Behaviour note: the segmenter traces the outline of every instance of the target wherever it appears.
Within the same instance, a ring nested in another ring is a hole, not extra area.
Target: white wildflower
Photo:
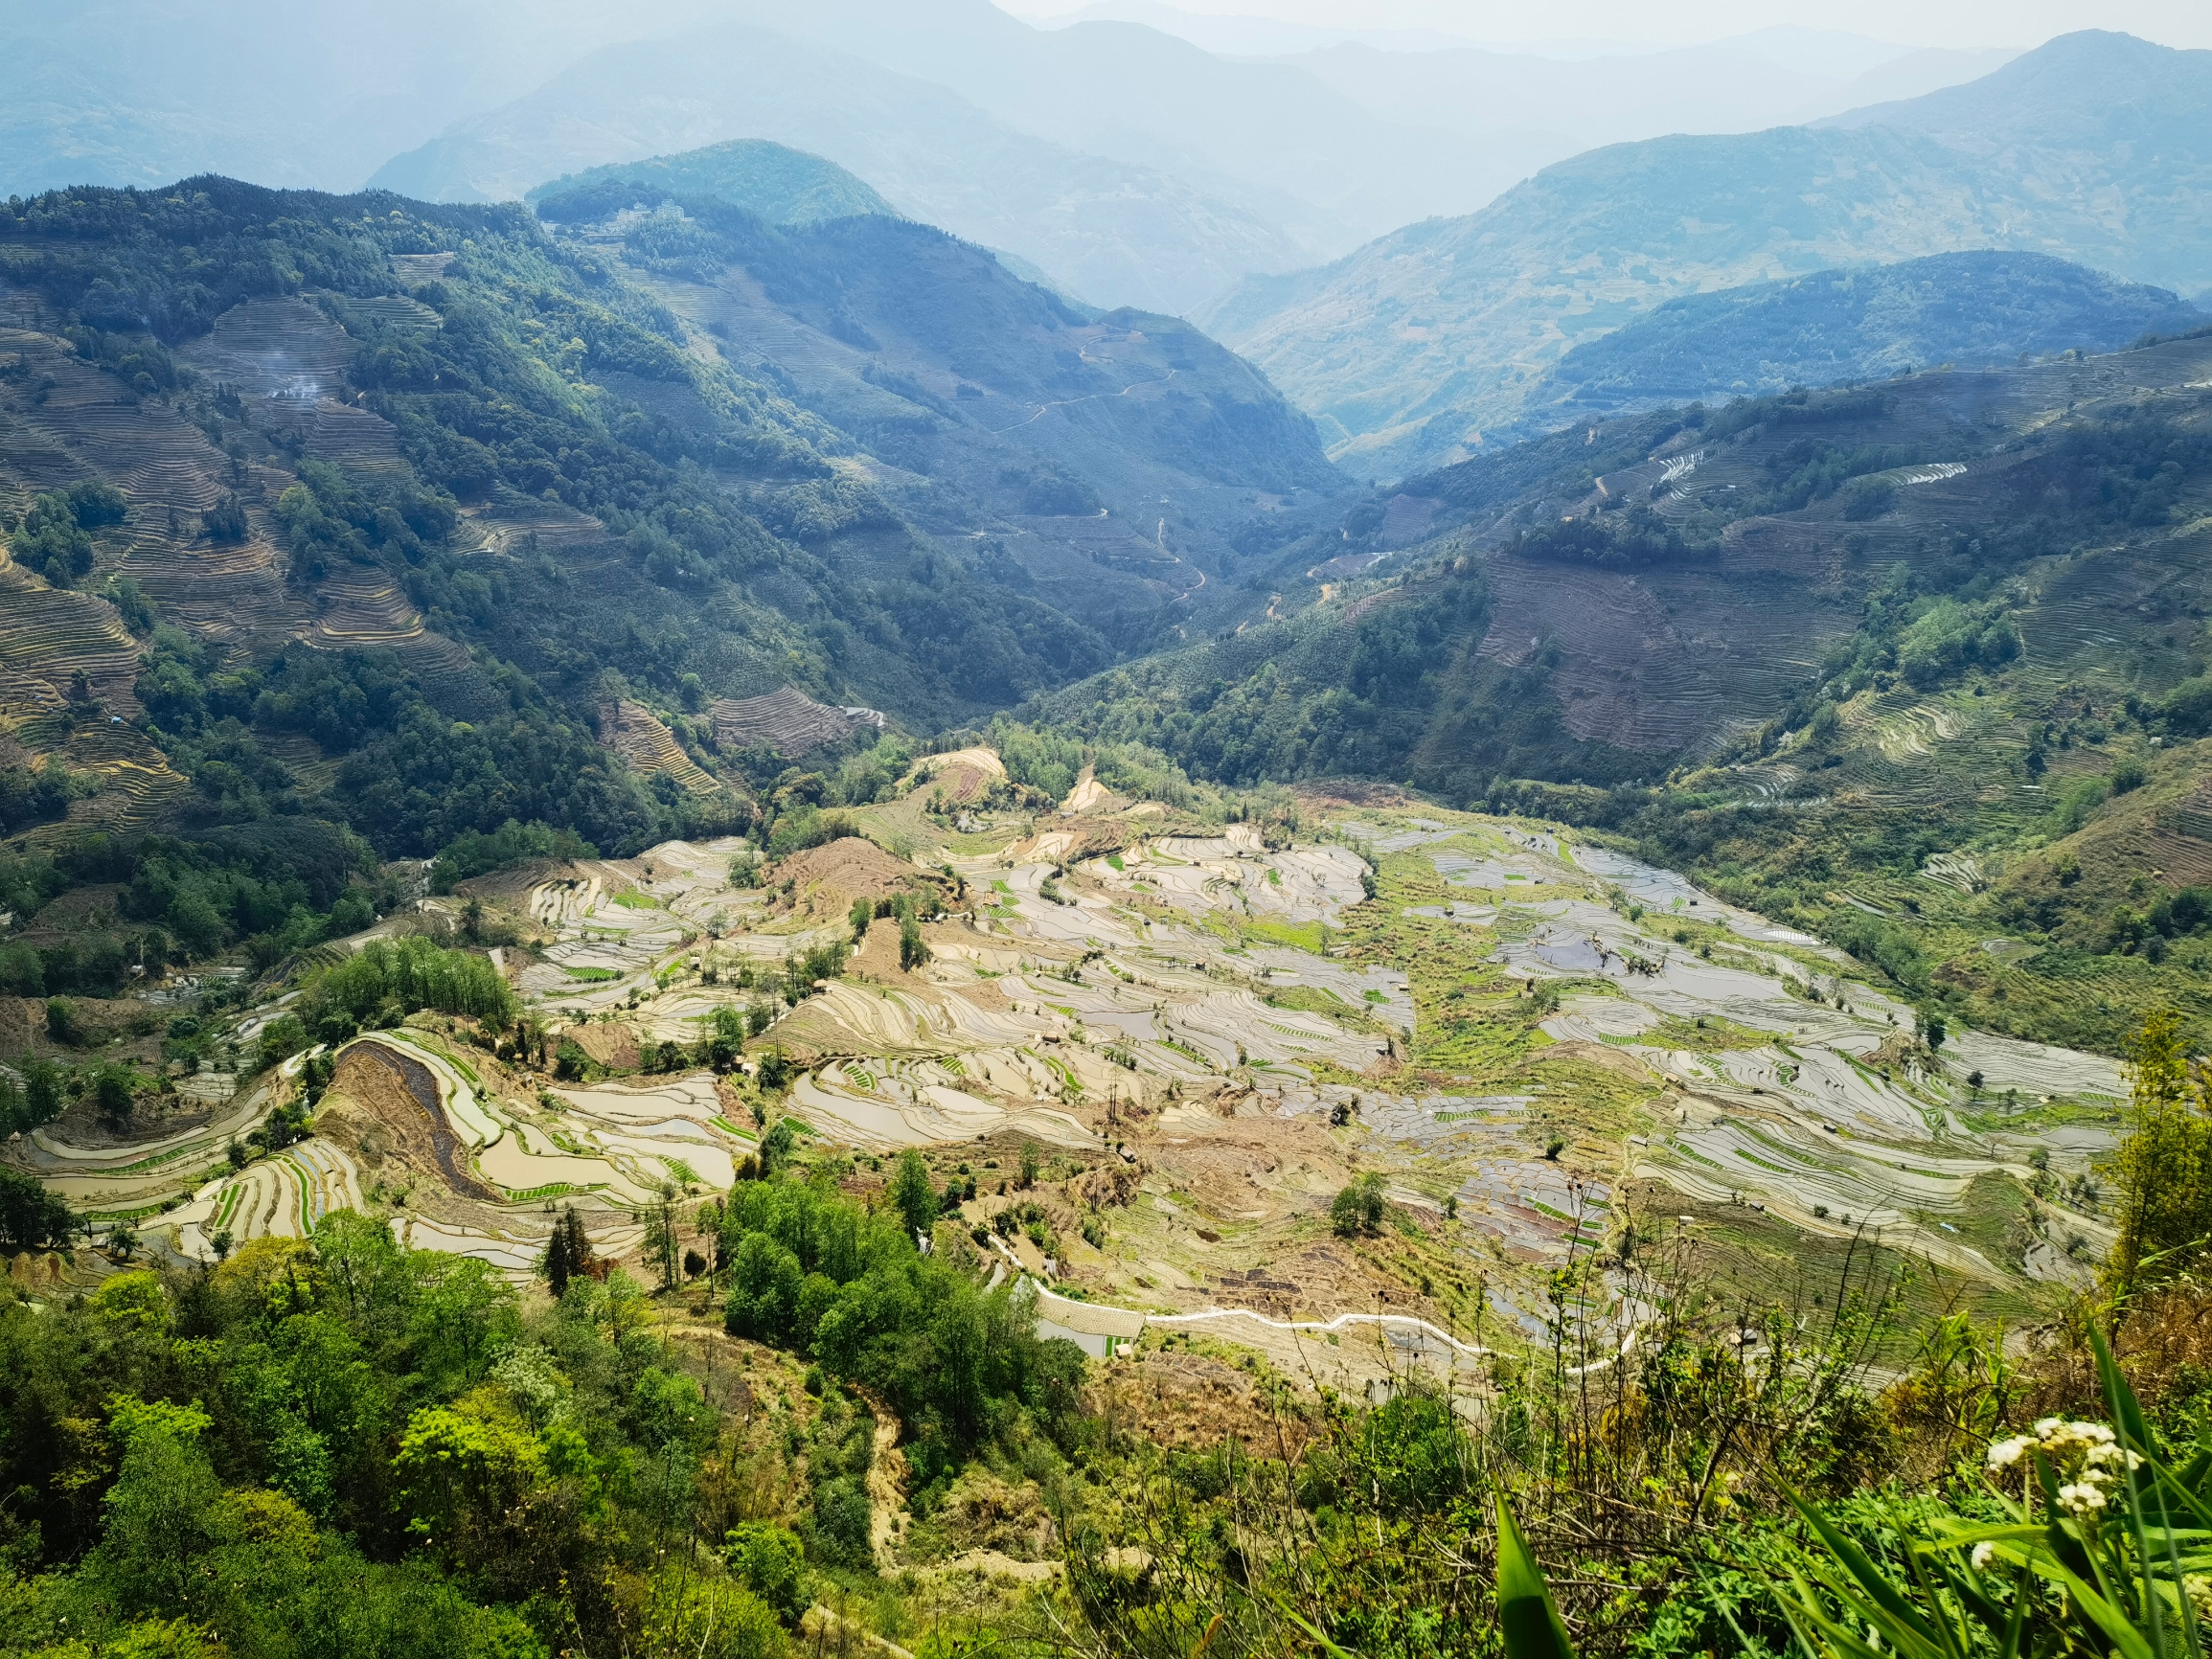
[[[1986,1571],[1995,1557],[1995,1544],[1987,1539],[1975,1545],[1971,1556],[1971,1564],[1976,1572]]]
[[[1992,1443],[1988,1451],[1987,1463],[1990,1469],[1996,1470],[2006,1468],[2017,1463],[2035,1443],[2029,1436],[2018,1436]]]
[[[2100,1486],[2084,1482],[2067,1485],[2059,1489],[2057,1495],[2057,1506],[2065,1512],[2079,1516],[2087,1516],[2105,1508],[2108,1499]]]

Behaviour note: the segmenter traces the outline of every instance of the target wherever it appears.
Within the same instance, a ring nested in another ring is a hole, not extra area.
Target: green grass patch
[[[508,1201],[514,1203],[539,1202],[555,1198],[604,1190],[608,1183],[595,1183],[581,1185],[563,1182],[555,1182],[525,1190],[508,1192]]]
[[[612,900],[616,905],[634,910],[656,910],[664,908],[661,900],[651,896],[631,892],[625,892],[614,896]]]
[[[1366,1012],[1345,1002],[1332,990],[1318,987],[1293,986],[1272,989],[1266,993],[1266,1000],[1272,1006],[1315,1013],[1336,1019],[1350,1019],[1365,1024]]]
[[[564,966],[563,971],[572,980],[582,983],[604,983],[617,980],[624,977],[619,971],[605,968],[568,966]]]
[[[1252,918],[1242,923],[1240,930],[1246,944],[1256,942],[1286,946],[1315,956],[1322,956],[1328,942],[1328,929],[1321,921],[1290,922],[1277,918]]]

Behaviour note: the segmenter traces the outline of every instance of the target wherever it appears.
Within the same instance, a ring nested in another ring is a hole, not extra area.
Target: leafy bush
[[[325,1041],[338,1041],[372,1024],[391,1024],[421,1009],[477,1019],[497,1029],[513,1024],[518,1008],[511,988],[486,956],[442,947],[420,936],[394,941],[373,940],[347,960],[324,971],[310,983],[300,1006],[307,1029]]]
[[[431,884],[436,892],[448,893],[461,881],[536,859],[567,859],[598,857],[598,850],[570,829],[559,829],[537,821],[523,825],[511,818],[490,834],[473,830],[466,830],[439,852],[431,871]]]

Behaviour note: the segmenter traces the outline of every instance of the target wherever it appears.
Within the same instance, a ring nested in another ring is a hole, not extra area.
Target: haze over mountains
[[[1322,270],[1251,279],[1197,315],[1211,330],[1250,356],[1324,425],[1339,461],[1371,476],[1395,476],[1471,451],[1522,418],[1526,400],[1559,356],[1670,297],[1844,265],[1989,246],[2052,254],[2125,278],[2194,294],[2212,282],[2212,52],[2177,52],[2122,34],[2084,32],[2052,41],[1978,81],[1825,125],[1732,136],[1662,138],[1593,150],[1546,170],[1474,216],[1412,224]]]
[[[153,184],[205,170],[278,185],[350,190],[367,180],[429,200],[506,199],[567,171],[739,138],[765,138],[826,155],[857,172],[903,213],[1017,255],[1087,301],[1190,311],[1243,275],[1314,265],[1422,217],[1471,212],[1536,169],[1598,144],[1676,130],[1735,130],[1827,113],[1977,73],[1989,56],[1908,54],[1854,36],[1750,38],[1660,56],[1617,54],[1581,61],[1465,50],[1380,53],[1353,41],[1265,60],[1222,57],[1145,21],[1092,20],[1040,30],[978,0],[849,0],[799,9],[751,0],[651,0],[615,13],[572,3],[524,13],[490,0],[379,9],[373,18],[327,4],[284,9],[107,0],[59,14],[19,0],[0,11],[0,44],[17,70],[14,98],[0,123],[0,190],[26,193],[75,182]],[[1859,86],[1833,65],[1889,76]]]

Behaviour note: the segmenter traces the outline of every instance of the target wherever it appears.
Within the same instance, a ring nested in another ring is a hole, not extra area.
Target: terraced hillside
[[[134,880],[143,838],[286,820],[285,855],[185,852],[301,887],[260,906],[221,894],[135,898],[159,956],[178,962],[257,938],[260,966],[322,938],[339,897],[386,910],[408,882],[373,876],[376,856],[424,859],[460,837],[537,824],[611,851],[743,828],[792,760],[805,757],[863,801],[884,766],[852,760],[886,733],[988,713],[1098,667],[1161,631],[1215,616],[1245,525],[1335,482],[1306,423],[1232,357],[1171,319],[1088,320],[939,232],[877,216],[892,244],[852,230],[779,233],[739,213],[776,303],[725,246],[697,281],[517,213],[271,193],[208,178],[162,194],[78,190],[13,206],[0,222],[0,701],[10,722],[0,828],[52,852],[0,906],[33,915],[74,880]],[[685,321],[663,299],[716,295],[724,276],[806,349],[843,352],[831,391],[810,399],[779,358],[738,349],[720,312]],[[145,934],[102,946],[99,972],[47,952],[38,988],[105,992]],[[885,339],[855,357],[826,296],[839,286]],[[835,390],[857,388],[903,412],[872,428]],[[125,839],[80,858],[91,830]]]
[[[1640,838],[1647,855],[1728,880],[1730,896],[1873,952],[1869,924],[1919,943],[1886,957],[1914,997],[1948,997],[1982,1023],[2113,1049],[2145,1009],[2167,1000],[2212,1018],[2182,959],[2188,927],[2141,920],[2201,878],[2192,844],[2150,821],[2212,766],[2200,750],[2205,512],[2212,504],[2212,339],[2198,334],[2124,352],[1992,370],[1927,373],[1864,387],[1600,422],[1418,479],[1280,556],[1270,614],[1230,639],[1114,670],[1042,706],[1090,737],[1153,743],[1221,781],[1357,774],[1408,780],[1448,801],[1517,801],[1516,778],[1589,787],[1526,796]]]
[[[1849,1251],[1909,1253],[1931,1270],[1928,1291],[2025,1313],[2082,1283],[2111,1231],[2096,1193],[2125,1083],[2112,1062],[1955,1027],[1940,1038],[1845,954],[1558,825],[1313,794],[1264,829],[1143,799],[1109,808],[939,810],[919,772],[897,799],[859,813],[871,835],[911,845],[903,857],[855,836],[759,866],[742,841],[663,844],[628,859],[553,863],[482,878],[441,906],[513,920],[524,943],[503,953],[544,1034],[521,1047],[434,1013],[285,1062],[186,1134],[92,1149],[39,1130],[17,1156],[95,1216],[134,1219],[142,1244],[193,1261],[259,1238],[307,1238],[332,1209],[363,1209],[417,1247],[466,1254],[526,1280],[562,1205],[579,1210],[595,1254],[635,1262],[657,1193],[726,1189],[748,1158],[794,1156],[848,1172],[920,1147],[994,1281],[1031,1280],[1043,1327],[1101,1352],[1179,1330],[1259,1351],[1286,1372],[1356,1386],[1414,1363],[1475,1387],[1479,1360],[1543,1332],[1550,1275],[1635,1230],[1678,1230],[1718,1284],[1765,1297],[1781,1279],[1822,1280]],[[311,1061],[326,1079],[307,1139],[230,1168],[221,1148],[296,1096]],[[1372,1176],[1393,1224],[1380,1231],[1332,1221],[1337,1193]],[[833,960],[855,898],[886,911]],[[924,953],[901,952],[901,915],[917,917]],[[715,1032],[753,1031],[709,1067]],[[1594,1302],[1582,1315],[1602,1329],[1622,1312]]]

